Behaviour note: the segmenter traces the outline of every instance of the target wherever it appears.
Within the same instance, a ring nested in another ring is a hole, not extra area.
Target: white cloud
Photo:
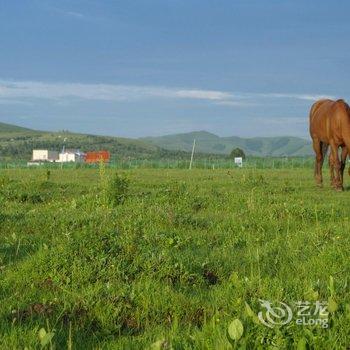
[[[35,99],[47,99],[56,100],[60,102],[66,102],[70,99],[117,101],[133,101],[141,99],[146,99],[157,98],[201,100],[228,107],[247,106],[260,105],[264,103],[264,99],[295,99],[311,101],[327,97],[332,99],[332,96],[309,94],[281,93],[234,93],[226,91],[198,89],[175,88],[169,87],[139,86],[108,84],[94,84],[72,83],[28,81],[16,81],[0,80],[0,100],[3,103],[20,103],[24,100]]]
[[[211,100],[225,100],[229,99],[233,97],[233,95],[227,92],[218,91],[202,90],[179,90],[177,91],[176,92],[176,96],[180,98],[204,99]]]
[[[30,98],[59,99],[67,97],[94,100],[118,101],[123,100],[133,100],[143,98],[165,98],[188,99],[196,99],[214,101],[229,99],[233,97],[230,93],[212,90],[184,89],[169,88],[163,87],[141,86],[114,85],[110,84],[91,84],[69,83],[50,83],[27,81],[18,82],[0,81],[0,98]]]
[[[297,99],[309,101],[315,101],[317,100],[326,98],[331,99],[335,99],[335,97],[330,95],[309,94],[303,94],[285,93],[268,93],[264,94],[255,94],[255,96],[257,96],[269,98],[280,98]]]
[[[30,101],[26,101],[18,99],[4,99],[0,98],[0,105],[26,105],[28,106],[33,104]]]
[[[258,105],[258,103],[245,99],[247,100],[226,100],[216,101],[215,103],[216,105],[232,107],[236,107],[241,106],[241,107],[248,106],[254,106]]]
[[[66,15],[78,18],[83,18],[85,17],[82,13],[70,11],[65,12],[66,14]]]
[[[50,10],[55,12],[61,15],[74,18],[77,19],[81,19],[81,20],[85,19],[89,19],[89,17],[84,14],[80,12],[67,10],[55,7],[49,7]]]
[[[254,121],[262,124],[271,125],[271,124],[278,125],[297,125],[295,124],[301,125],[308,124],[309,120],[307,116],[305,117],[283,117],[279,118],[275,117],[269,117],[253,118]]]

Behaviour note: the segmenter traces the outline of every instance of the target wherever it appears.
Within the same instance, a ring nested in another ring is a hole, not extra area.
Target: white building
[[[54,151],[44,150],[33,150],[32,161],[35,162],[53,162],[58,161],[59,157],[58,152]]]
[[[63,150],[59,155],[59,157],[58,162],[62,163],[71,162],[84,162],[85,158],[85,154],[79,151],[80,150],[75,150],[65,149],[67,150]]]
[[[236,157],[234,158],[234,162],[238,167],[242,167],[243,165],[243,158],[241,157]]]

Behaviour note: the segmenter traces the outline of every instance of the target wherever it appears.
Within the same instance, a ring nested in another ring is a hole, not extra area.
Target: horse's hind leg
[[[344,146],[342,147],[341,158],[341,165],[340,169],[341,183],[343,186],[343,177],[344,171],[346,164],[346,160],[348,152],[347,148]]]
[[[322,186],[322,167],[323,161],[322,142],[321,142],[317,139],[313,139],[313,146],[315,153],[315,179],[318,186]]]
[[[339,159],[338,151],[338,147],[333,141],[330,146],[331,146],[331,161],[335,170],[334,187],[338,190],[343,190],[343,188],[341,178],[341,163]]]
[[[334,178],[335,180],[334,171],[334,162],[332,158],[332,153],[330,153],[329,156],[329,162],[330,178],[331,186],[334,187],[335,187]]]

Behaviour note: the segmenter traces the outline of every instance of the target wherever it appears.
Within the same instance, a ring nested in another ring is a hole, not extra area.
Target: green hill
[[[191,151],[193,140],[196,139],[196,151],[206,153],[229,154],[233,148],[240,147],[249,155],[258,156],[304,156],[312,154],[311,143],[307,140],[301,138],[285,136],[277,137],[265,137],[243,138],[235,136],[229,137],[220,137],[214,134],[204,131],[199,131],[181,134],[168,135],[157,137],[148,137],[140,139],[146,142],[170,150]]]
[[[188,158],[187,152],[178,152],[166,150],[154,145],[141,140],[106,136],[102,136],[74,133],[66,131],[56,132],[37,131],[3,123],[0,123],[0,160],[19,159],[28,161],[31,157],[33,149],[41,149],[62,150],[63,144],[68,148],[75,148],[83,151],[100,150],[109,150],[115,158],[140,159],[179,158],[184,157]]]
[[[14,125],[4,123],[0,122],[0,134],[9,133],[27,132],[33,131],[30,129]]]
[[[192,148],[193,140],[196,139],[196,151],[197,157],[222,157],[230,153],[232,149],[238,147],[243,149],[247,155],[258,156],[303,156],[312,154],[312,149],[309,141],[295,137],[257,137],[253,138],[227,137],[220,137],[214,134],[204,131],[195,132],[137,139],[93,135],[74,133],[67,131],[55,132],[39,131],[3,123],[0,123],[0,160],[11,159],[20,159],[27,160],[31,158],[32,150],[38,148],[57,150],[61,150],[64,143],[67,148],[75,148],[85,151],[107,149],[117,158],[138,159],[177,159],[188,158],[188,153]]]

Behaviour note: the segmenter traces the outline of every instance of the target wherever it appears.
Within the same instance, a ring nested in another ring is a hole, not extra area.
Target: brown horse
[[[310,132],[316,157],[315,168],[315,178],[318,185],[322,186],[322,167],[329,145],[331,149],[329,159],[331,178],[331,183],[334,188],[338,190],[343,190],[343,174],[347,155],[350,148],[350,107],[345,101],[341,100],[334,101],[329,99],[322,99],[313,104],[310,111]],[[340,146],[342,149],[340,161],[338,151]]]

